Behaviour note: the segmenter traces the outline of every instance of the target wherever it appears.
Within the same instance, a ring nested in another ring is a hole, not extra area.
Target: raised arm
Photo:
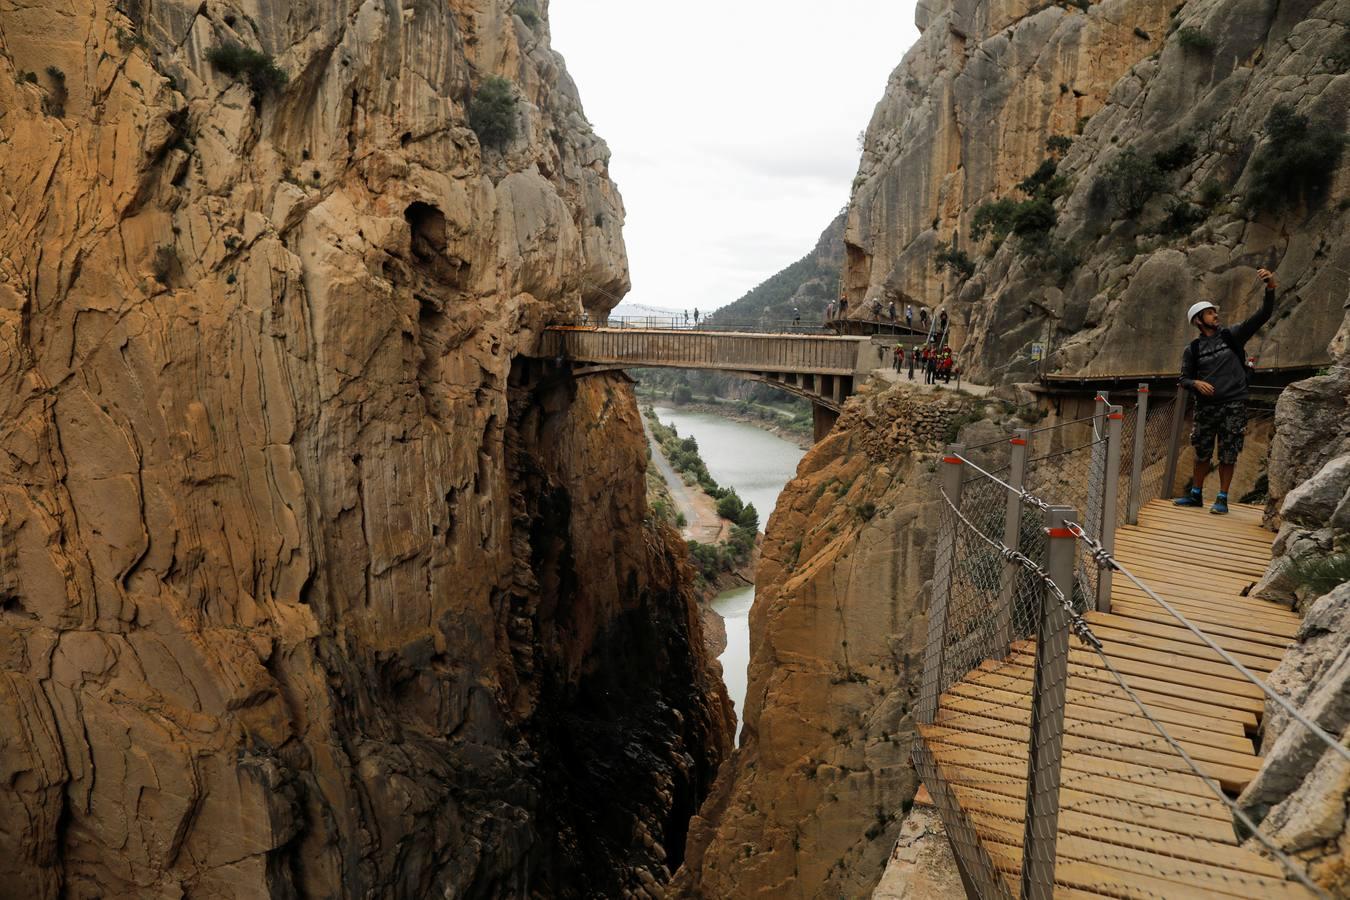
[[[1232,327],[1231,332],[1239,344],[1245,344],[1256,332],[1263,325],[1268,321],[1273,313],[1277,284],[1274,274],[1265,268],[1258,269],[1258,275],[1266,284],[1262,305],[1252,316]]]

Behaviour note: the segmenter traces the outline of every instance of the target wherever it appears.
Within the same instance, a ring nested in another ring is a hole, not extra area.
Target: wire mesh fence
[[[1100,403],[1094,416],[1015,434],[1004,442],[950,450],[944,465],[938,554],[919,716],[921,737],[914,759],[947,828],[954,852],[979,897],[1041,897],[1079,892],[1119,897],[1325,896],[1301,868],[1231,800],[1259,766],[1250,737],[1270,690],[1227,657],[1197,659],[1181,624],[1214,649],[1219,647],[1183,617],[1138,651],[1110,617],[1091,625],[1085,614],[1110,595],[1113,574],[1128,576],[1132,592],[1157,596],[1112,556],[1115,531],[1135,519],[1142,504],[1171,494],[1187,423],[1173,400],[1153,405],[1144,395],[1127,411]],[[1161,654],[1184,668],[1182,678],[1155,662]],[[1270,652],[1255,648],[1266,671],[1275,665]],[[1270,426],[1259,412],[1250,417],[1249,429]]]

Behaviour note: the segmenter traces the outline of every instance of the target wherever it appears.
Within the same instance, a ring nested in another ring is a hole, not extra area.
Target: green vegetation
[[[1217,42],[1213,37],[1194,27],[1182,27],[1177,32],[1177,41],[1183,49],[1205,54],[1212,53],[1217,46]]]
[[[1270,111],[1265,124],[1267,140],[1257,153],[1250,166],[1251,176],[1243,207],[1252,213],[1275,212],[1301,203],[1311,205],[1322,199],[1339,162],[1345,143],[1345,130],[1327,121],[1312,121],[1287,104],[1279,104]]]
[[[1326,554],[1313,552],[1305,554],[1286,563],[1283,571],[1299,589],[1306,590],[1309,596],[1317,597],[1350,580],[1350,552],[1342,552]]]
[[[502,150],[517,136],[516,110],[518,101],[512,82],[497,76],[486,78],[469,104],[469,123],[483,146]]]
[[[987,235],[992,239],[993,248],[997,248],[1011,231],[1013,219],[1019,205],[1017,201],[1010,198],[1001,198],[977,207],[972,218],[971,229],[971,237],[975,240],[983,240]]]
[[[1207,214],[1201,209],[1185,199],[1176,198],[1168,202],[1165,216],[1159,227],[1159,232],[1176,236],[1187,235],[1207,218]]]
[[[1052,135],[1046,142],[1047,149],[1051,152],[1057,154],[1062,154],[1068,151],[1071,147],[1073,143],[1073,138],[1066,135]]]
[[[1102,178],[1107,194],[1126,216],[1137,215],[1164,183],[1163,176],[1155,161],[1141,157],[1132,149],[1126,149],[1109,163]]]
[[[1154,154],[1153,162],[1157,169],[1163,172],[1173,172],[1187,165],[1194,160],[1197,154],[1197,148],[1194,138],[1186,135],[1170,147]]]
[[[1016,186],[1029,198],[1020,202],[1006,197],[980,205],[972,215],[971,234],[975,240],[991,237],[991,254],[1010,234],[1018,238],[1017,251],[1028,259],[1031,268],[1054,277],[1060,283],[1067,279],[1080,262],[1077,252],[1066,244],[1053,238],[1052,234],[1058,222],[1054,201],[1070,190],[1068,179],[1058,173],[1056,159],[1048,158]],[[1068,146],[1052,138],[1054,149]]]
[[[279,89],[287,83],[288,75],[275,62],[272,56],[264,52],[232,43],[227,43],[209,49],[206,54],[207,61],[221,73],[234,78],[242,77],[247,81],[255,96],[260,97],[273,90]]]
[[[1207,208],[1211,208],[1217,205],[1227,194],[1225,187],[1214,178],[1209,178],[1200,186],[1197,201],[1201,205]]]
[[[1341,35],[1337,43],[1328,55],[1324,57],[1324,61],[1330,71],[1336,74],[1342,74],[1350,70],[1350,31],[1344,31]]]
[[[936,270],[940,272],[950,272],[960,278],[968,278],[974,273],[975,265],[966,252],[956,246],[955,235],[950,243],[938,243],[934,257],[934,265]]]

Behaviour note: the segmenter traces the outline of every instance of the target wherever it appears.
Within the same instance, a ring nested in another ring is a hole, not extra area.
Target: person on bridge
[[[826,310],[826,321],[833,319],[836,307],[835,301],[831,300],[827,305]]]
[[[841,318],[846,318],[848,309],[848,298],[842,294],[839,300],[839,314]]]
[[[913,325],[913,307],[911,303],[907,303],[905,309],[905,315],[906,327],[912,329]]]
[[[794,326],[800,326],[800,315],[799,308],[795,307],[793,309],[793,322]]]
[[[920,307],[920,324],[921,330],[927,331],[929,324],[929,314],[926,307]]]
[[[1199,330],[1199,336],[1189,343],[1182,354],[1180,386],[1195,393],[1196,403],[1191,441],[1195,456],[1192,486],[1188,494],[1173,501],[1177,506],[1203,508],[1203,482],[1213,467],[1211,458],[1216,440],[1218,445],[1220,489],[1210,511],[1215,514],[1228,513],[1228,493],[1236,463],[1243,446],[1247,416],[1246,405],[1251,372],[1246,361],[1245,344],[1273,314],[1277,284],[1273,272],[1263,268],[1256,273],[1265,284],[1262,306],[1250,317],[1230,329],[1221,325],[1218,307],[1209,301],[1196,302],[1188,311],[1189,321]]]

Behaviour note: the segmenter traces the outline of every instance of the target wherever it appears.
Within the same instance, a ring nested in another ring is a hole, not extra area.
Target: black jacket
[[[1248,392],[1246,368],[1245,344],[1271,316],[1274,308],[1275,292],[1267,287],[1261,308],[1249,318],[1231,328],[1221,327],[1215,335],[1201,337],[1187,344],[1182,356],[1180,385],[1196,394],[1197,403],[1207,405],[1246,399]],[[1214,393],[1211,397],[1200,394],[1194,387],[1195,381],[1206,381],[1214,387]]]

